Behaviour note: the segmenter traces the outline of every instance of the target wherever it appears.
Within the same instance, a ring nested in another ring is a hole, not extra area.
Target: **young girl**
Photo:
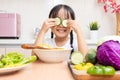
[[[71,51],[80,51],[84,55],[88,52],[88,48],[86,43],[84,37],[83,31],[81,30],[79,25],[75,20],[75,14],[73,10],[68,5],[60,4],[58,5],[57,5],[54,7],[53,8],[50,12],[49,17],[49,19],[45,20],[39,33],[37,38],[35,42],[35,45],[46,44],[50,45],[52,47],[57,47],[68,48],[72,48],[73,50]],[[59,17],[62,21],[66,19],[67,21],[67,27],[64,27],[62,24],[58,25],[57,24],[56,18]],[[44,37],[46,33],[50,28],[51,30],[51,38],[47,39],[44,39]],[[76,34],[77,39],[76,40],[73,36],[73,30]]]

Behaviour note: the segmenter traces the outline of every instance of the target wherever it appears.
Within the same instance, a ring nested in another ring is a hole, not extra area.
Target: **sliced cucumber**
[[[63,20],[62,23],[63,26],[66,27],[67,27],[67,20]]]
[[[78,52],[73,52],[71,56],[71,61],[73,64],[77,64],[82,63],[84,59],[82,53]]]
[[[56,25],[60,25],[61,24],[61,20],[58,16],[56,19]]]

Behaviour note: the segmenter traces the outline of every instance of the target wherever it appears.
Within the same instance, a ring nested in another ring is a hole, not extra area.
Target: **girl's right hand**
[[[52,18],[45,20],[42,26],[41,31],[43,31],[45,34],[49,29],[50,28],[56,25],[56,19]]]

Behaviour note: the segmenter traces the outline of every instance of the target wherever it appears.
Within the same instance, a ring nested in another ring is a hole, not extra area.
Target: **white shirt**
[[[49,46],[53,47],[59,47],[56,45],[55,38],[47,38],[44,40],[45,44],[51,45]],[[61,48],[67,49],[71,48],[70,41],[70,40],[69,38],[65,45],[64,44]],[[73,39],[73,44],[72,44],[75,52],[76,51],[78,50],[78,44],[76,39]]]

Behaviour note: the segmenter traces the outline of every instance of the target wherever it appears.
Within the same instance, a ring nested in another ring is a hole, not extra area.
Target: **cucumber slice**
[[[61,24],[61,20],[58,16],[56,19],[56,25],[60,25]]]
[[[66,27],[67,27],[67,20],[63,20],[62,23],[63,26]]]
[[[84,59],[82,53],[78,52],[73,52],[71,56],[71,61],[73,64],[77,64],[82,63]]]

